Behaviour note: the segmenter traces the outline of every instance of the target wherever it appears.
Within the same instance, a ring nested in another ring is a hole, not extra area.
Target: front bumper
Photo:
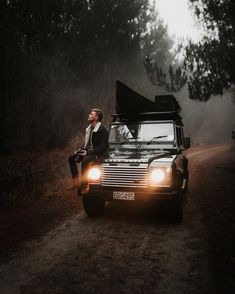
[[[171,188],[163,188],[147,189],[149,188],[143,189],[145,188],[139,189],[135,188],[117,187],[105,187],[98,185],[90,185],[89,189],[88,189],[82,193],[84,197],[85,196],[98,197],[106,201],[124,201],[122,200],[113,199],[113,192],[119,191],[120,192],[134,192],[135,194],[135,201],[152,200],[170,200],[176,197],[179,193],[179,191],[170,189]]]

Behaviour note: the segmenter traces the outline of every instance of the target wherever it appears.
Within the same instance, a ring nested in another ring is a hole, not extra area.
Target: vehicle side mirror
[[[188,149],[189,147],[190,149],[190,137],[185,137],[184,140],[184,148]]]

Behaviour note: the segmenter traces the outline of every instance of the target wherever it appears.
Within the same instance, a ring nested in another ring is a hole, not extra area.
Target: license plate
[[[135,193],[133,192],[128,192],[114,191],[113,194],[113,199],[120,200],[135,200]]]

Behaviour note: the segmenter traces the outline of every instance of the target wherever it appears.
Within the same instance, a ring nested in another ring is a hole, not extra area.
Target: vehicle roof
[[[175,121],[173,120],[146,120],[136,121],[132,120],[134,121],[113,121],[112,124],[125,124],[126,122],[135,123],[141,122],[142,123],[175,123]]]
[[[143,113],[138,113],[134,114],[124,113],[114,114],[112,115],[113,119],[113,122],[123,122],[144,121],[153,121],[157,122],[164,121],[172,121],[179,125],[183,126],[182,119],[180,115],[176,112],[141,112]]]

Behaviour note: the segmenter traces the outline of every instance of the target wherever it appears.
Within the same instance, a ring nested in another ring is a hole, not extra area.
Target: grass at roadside
[[[67,186],[71,185],[71,178],[67,160],[70,153],[74,150],[75,146],[71,143],[68,148],[36,153],[20,153],[9,156],[0,157],[0,233],[2,237],[0,239],[0,257],[2,258],[16,249],[25,242],[40,237],[58,223],[62,222],[65,218],[78,212],[81,208],[81,202],[75,191],[66,190]]]

